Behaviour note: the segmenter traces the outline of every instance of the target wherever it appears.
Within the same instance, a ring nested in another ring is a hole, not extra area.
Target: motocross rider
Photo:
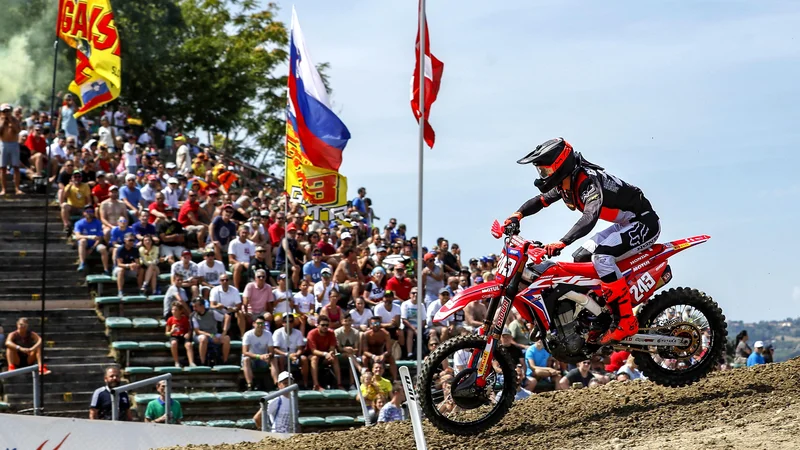
[[[638,332],[638,321],[632,312],[631,297],[626,281],[615,262],[625,259],[652,246],[660,234],[660,220],[640,189],[608,173],[601,167],[585,160],[580,153],[575,152],[570,144],[561,137],[543,142],[526,156],[518,160],[518,164],[534,164],[539,175],[534,184],[542,193],[526,202],[505,221],[505,225],[520,221],[524,217],[535,214],[556,201],[563,200],[569,209],[582,211],[583,215],[562,239],[544,247],[548,256],[556,256],[564,248],[590,233],[599,219],[614,223],[610,227],[596,234],[583,244],[572,256],[577,263],[591,261],[601,281],[601,289],[613,317],[612,325],[598,340],[603,345],[615,343]],[[600,333],[596,331],[589,336],[592,341]]]

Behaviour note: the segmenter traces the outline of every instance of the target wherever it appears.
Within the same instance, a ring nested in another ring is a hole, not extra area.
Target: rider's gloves
[[[506,226],[512,223],[516,223],[518,224],[522,218],[522,214],[518,211],[517,211],[506,219],[503,225]]]
[[[560,241],[545,245],[544,249],[549,257],[557,256],[560,252],[560,251],[566,247],[566,244]]]

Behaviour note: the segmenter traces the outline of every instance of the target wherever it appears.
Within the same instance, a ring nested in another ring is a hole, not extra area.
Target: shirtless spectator
[[[395,296],[393,291],[387,290],[384,295],[383,302],[373,308],[374,315],[381,318],[381,327],[387,331],[393,340],[396,340],[402,349],[405,343],[405,335],[400,331],[401,319],[401,307],[393,303]]]
[[[464,326],[468,331],[473,332],[482,326],[487,314],[487,307],[485,301],[476,301],[471,303],[464,309],[465,315],[464,322]]]
[[[119,200],[119,188],[116,186],[111,186],[108,190],[109,197],[100,204],[98,210],[98,217],[103,225],[103,232],[107,242],[110,240],[110,232],[116,225],[116,221],[121,217],[127,218],[127,208],[125,204]]]
[[[343,259],[337,267],[334,274],[334,278],[338,285],[338,290],[342,297],[342,302],[339,306],[344,307],[348,304],[350,299],[354,299],[360,297],[361,287],[364,281],[364,277],[358,266],[357,257],[357,253],[353,247],[347,247],[343,253]]]
[[[361,333],[356,329],[352,327],[353,321],[349,312],[344,312],[341,320],[342,326],[334,330],[334,333],[337,339],[338,347],[341,351],[339,355],[340,360],[340,364],[348,365],[349,356],[358,357],[361,355]],[[356,359],[356,368],[360,371],[361,367]],[[352,380],[354,385],[354,380]]]
[[[339,362],[336,354],[337,346],[337,342],[333,331],[329,329],[330,320],[325,316],[319,316],[317,328],[310,331],[307,337],[307,352],[310,358],[312,378],[315,390],[322,391],[324,390],[319,381],[319,372],[322,365],[332,365],[335,376],[337,385],[341,388],[341,378]]]
[[[17,329],[8,335],[5,342],[6,352],[6,357],[9,371],[32,365],[37,362],[39,366],[39,373],[44,376],[51,373],[43,363],[41,350],[42,346],[42,341],[40,336],[29,329],[28,319],[24,317],[17,320]]]
[[[370,367],[370,364],[376,365],[380,364],[382,369],[384,364],[390,364],[390,372],[393,380],[397,379],[397,367],[391,353],[391,345],[392,341],[390,335],[382,326],[381,321],[381,317],[376,315],[371,318],[369,323],[370,327],[366,332],[362,333],[362,358],[361,363],[363,367]]]
[[[0,138],[2,141],[0,148],[0,196],[6,195],[6,183],[7,167],[14,167],[14,184],[16,196],[24,194],[20,189],[20,155],[19,134],[21,130],[21,125],[18,119],[12,116],[12,107],[8,104],[0,105]],[[34,149],[30,149],[32,153]]]

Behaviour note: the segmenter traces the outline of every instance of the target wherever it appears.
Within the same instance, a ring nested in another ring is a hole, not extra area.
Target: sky
[[[463,247],[463,259],[502,251],[502,243],[490,236],[491,221],[509,216],[527,199],[536,195],[534,167],[517,165],[516,160],[547,139],[562,136],[589,160],[643,190],[662,220],[660,243],[708,233],[711,239],[670,259],[674,277],[668,287],[689,286],[705,292],[718,302],[729,320],[757,321],[800,316],[800,265],[794,252],[800,220],[800,151],[800,103],[800,2],[704,1],[613,1],[609,2],[429,0],[427,10],[432,53],[445,63],[441,89],[429,119],[438,136],[434,148],[424,150],[423,243],[430,247],[440,235]],[[391,216],[406,224],[411,235],[417,235],[418,126],[409,106],[410,78],[414,69],[414,47],[417,24],[416,0],[352,1],[297,0],[279,3],[281,20],[289,24],[294,3],[314,63],[329,61],[334,109],[352,133],[339,171],[348,177],[350,198],[364,185],[383,226]],[[550,243],[562,237],[581,215],[558,203],[523,221],[522,236]],[[563,252],[566,261],[581,239]],[[595,232],[610,224],[600,221]]]

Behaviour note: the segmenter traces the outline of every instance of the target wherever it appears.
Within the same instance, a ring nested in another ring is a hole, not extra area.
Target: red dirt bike
[[[545,349],[558,361],[575,364],[597,354],[609,354],[616,349],[631,352],[638,367],[649,380],[661,385],[675,387],[691,384],[706,376],[718,361],[724,349],[727,337],[727,324],[721,309],[709,296],[695,289],[680,287],[652,295],[671,280],[673,274],[666,260],[674,254],[707,241],[711,236],[702,235],[653,246],[617,264],[627,280],[640,328],[638,333],[614,345],[602,346],[594,340],[610,326],[612,319],[601,290],[599,277],[591,263],[555,262],[548,258],[542,244],[519,237],[519,224],[512,223],[503,228],[496,220],[491,228],[494,236],[505,235],[503,252],[498,262],[495,280],[470,287],[456,295],[435,314],[434,323],[447,323],[448,319],[474,301],[488,301],[486,320],[475,334],[463,334],[443,342],[424,359],[417,382],[418,400],[424,414],[437,428],[450,433],[468,435],[480,433],[495,424],[507,413],[515,397],[519,380],[525,375],[519,364],[500,343],[500,336],[512,306],[528,324],[534,324],[531,341],[542,339]]]

